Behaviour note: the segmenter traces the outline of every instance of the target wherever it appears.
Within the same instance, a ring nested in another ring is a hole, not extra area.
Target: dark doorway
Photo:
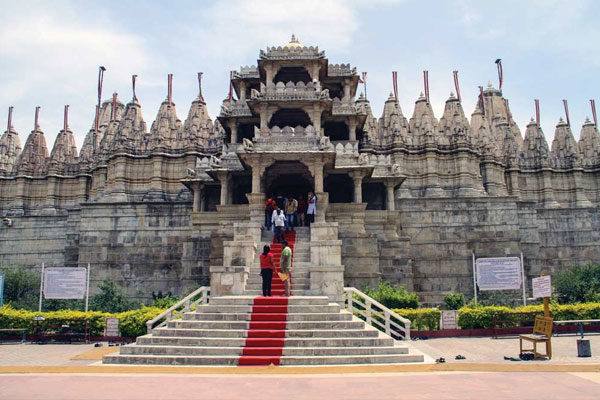
[[[349,130],[348,126],[345,122],[337,121],[329,121],[324,124],[324,135],[329,137],[331,141],[349,140]]]
[[[380,182],[369,182],[362,184],[362,194],[363,202],[367,203],[366,210],[385,210],[386,208],[387,200],[386,189],[384,184]]]
[[[312,81],[311,77],[307,71],[304,67],[299,66],[297,67],[283,67],[278,71],[273,80],[273,83],[283,82],[284,83],[290,82],[297,83],[301,81],[306,84]]]
[[[248,200],[246,194],[251,192],[251,176],[247,175],[233,175],[231,185],[230,187],[232,191],[232,204],[248,204]]]
[[[267,196],[276,196],[279,194],[283,196],[292,195],[298,198],[302,197],[306,198],[307,194],[313,190],[313,180],[307,167],[302,163],[295,161],[278,161],[265,170],[264,177],[265,192]]]
[[[325,178],[324,185],[324,190],[329,193],[329,203],[351,203],[353,199],[354,188],[352,179],[346,174],[330,174]]]
[[[301,109],[293,108],[285,109],[280,109],[274,113],[269,123],[269,128],[273,128],[275,126],[282,128],[286,126],[295,127],[300,125],[305,128],[312,123],[311,122],[310,118],[306,112]]]
[[[204,209],[201,211],[216,211],[216,206],[220,204],[220,185],[205,185],[203,190],[204,200]]]
[[[259,124],[250,123],[246,123],[248,124],[241,124],[238,126],[237,143],[242,143],[244,138],[251,140],[253,139],[254,135],[254,128],[259,126],[257,125]]]

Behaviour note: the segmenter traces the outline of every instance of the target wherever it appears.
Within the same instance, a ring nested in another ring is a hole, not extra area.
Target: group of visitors
[[[295,226],[308,226],[315,220],[317,197],[313,190],[307,197],[301,196],[298,201],[293,195],[285,196],[279,194],[274,198],[269,196],[265,203],[265,227],[270,230],[272,229],[275,233],[277,242],[281,242],[284,231],[293,231]]]
[[[287,241],[283,240],[282,243],[282,250],[280,262],[280,268],[281,272],[277,272],[273,259],[273,255],[270,251],[270,246],[264,245],[263,252],[260,256],[260,260],[262,281],[262,287],[263,297],[272,296],[271,291],[273,274],[277,273],[284,284],[284,296],[290,296],[291,292],[291,283],[292,253],[291,249],[288,245]]]

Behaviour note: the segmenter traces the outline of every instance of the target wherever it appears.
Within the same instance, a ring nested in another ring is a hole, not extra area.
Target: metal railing
[[[166,310],[151,320],[146,322],[147,330],[148,334],[152,333],[153,329],[165,326],[170,321],[179,317],[184,313],[190,311],[192,307],[200,303],[207,304],[210,296],[210,287],[202,286],[191,293],[183,299]],[[162,320],[164,317],[163,321],[154,326],[157,322]],[[196,296],[200,296],[197,299],[193,300]]]
[[[365,322],[382,331],[389,335],[395,339],[399,339],[410,340],[410,331],[411,321],[401,316],[357,289],[352,287],[344,287],[345,307],[349,312],[363,318]]]

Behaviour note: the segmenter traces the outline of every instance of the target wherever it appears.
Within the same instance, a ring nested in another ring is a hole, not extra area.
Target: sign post
[[[86,287],[85,306],[85,312],[89,311],[88,310],[89,298],[89,293],[90,273],[90,263],[88,263],[87,266],[87,274]]]
[[[44,263],[43,261],[41,264],[41,271],[40,284],[39,299],[38,312],[41,312],[42,310],[43,286],[44,288],[44,276],[45,272]]]
[[[45,270],[44,285],[44,298],[49,299],[83,299],[86,292],[86,283],[87,273],[86,268],[58,267],[50,267]]]
[[[2,308],[3,304],[4,286],[5,280],[5,276],[4,274],[0,274],[0,308]]]
[[[550,317],[549,304],[549,299],[551,296],[551,277],[548,275],[546,270],[542,270],[540,277],[532,279],[533,297],[538,298],[543,298],[544,310],[544,317]]]
[[[474,295],[474,300],[476,304],[477,302],[477,286],[476,267],[476,260],[475,255],[476,254],[472,253],[472,259],[473,271],[473,275]]]

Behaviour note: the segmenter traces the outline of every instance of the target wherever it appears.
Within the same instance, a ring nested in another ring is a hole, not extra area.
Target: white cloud
[[[53,145],[54,137],[62,125],[62,104],[71,104],[71,127],[75,128],[76,140],[79,146],[93,119],[95,91],[98,64],[106,65],[110,73],[106,75],[105,94],[118,87],[128,87],[131,72],[142,74],[149,70],[149,65],[160,63],[160,58],[154,55],[150,58],[146,50],[147,45],[141,36],[119,31],[101,16],[76,14],[70,7],[55,6],[51,8],[33,8],[24,12],[11,10],[11,18],[5,18],[0,27],[0,52],[1,66],[10,73],[0,75],[0,105],[15,105],[14,125],[20,133],[23,142],[32,125],[33,108],[37,105],[42,105],[41,127],[45,131],[49,148]]]

